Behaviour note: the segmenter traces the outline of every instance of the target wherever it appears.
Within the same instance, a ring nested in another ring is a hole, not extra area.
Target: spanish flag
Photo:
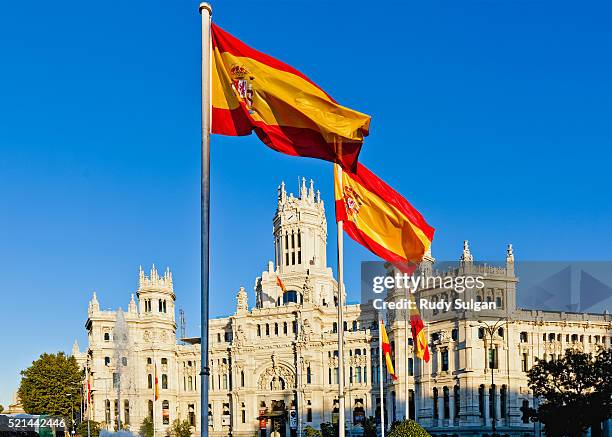
[[[342,179],[340,179],[338,166],[335,170],[335,191],[336,221],[344,221],[344,229],[350,237],[378,256],[392,263],[417,263],[421,261],[425,253],[429,249],[435,231],[409,202],[364,166],[358,163],[356,172],[342,171]]]
[[[212,133],[234,136],[249,135],[253,130],[263,142],[274,150],[291,155],[317,158],[342,164],[346,168],[354,169],[364,138],[369,132],[369,116],[340,105],[306,76],[290,66],[250,47],[212,23]]]
[[[159,397],[159,390],[158,381],[157,368],[155,363],[154,374],[154,400],[157,401]]]
[[[286,289],[284,284],[280,277],[277,276],[277,281],[276,279],[277,284],[285,294],[286,290]]]
[[[381,319],[380,326],[380,334],[381,338],[380,339],[382,346],[382,351],[384,355],[385,360],[388,373],[389,373],[394,381],[398,379],[395,373],[391,357],[391,347],[387,333],[384,326],[384,323]]]
[[[419,311],[417,307],[415,306],[410,309],[410,321],[411,331],[415,349],[415,353],[417,357],[428,363],[430,359],[430,355],[428,347],[427,337],[424,328],[424,324]]]

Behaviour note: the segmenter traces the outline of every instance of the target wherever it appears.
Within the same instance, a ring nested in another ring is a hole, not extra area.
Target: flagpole
[[[379,379],[380,401],[380,407],[381,429],[381,437],[384,437],[385,433],[384,406],[383,377],[383,362],[382,355],[383,357],[382,338],[382,320],[379,316]]]
[[[345,404],[344,371],[344,330],[343,309],[344,301],[343,296],[344,292],[343,271],[343,220],[338,220],[337,227],[338,283],[338,369],[339,411],[339,428],[338,437],[345,437]],[[335,165],[333,170],[338,172],[338,179],[342,185],[342,167],[339,165]]]
[[[201,17],[201,94],[201,126],[202,130],[201,135],[201,348],[200,395],[201,399],[200,406],[200,425],[202,437],[208,437],[208,388],[209,382],[208,349],[209,297],[209,239],[210,217],[210,143],[211,101],[210,97],[211,89],[211,67],[212,63],[211,42],[211,20],[212,8],[209,3],[203,2],[199,6]]]
[[[409,380],[409,371],[408,367],[409,363],[408,350],[408,340],[410,324],[409,323],[409,314],[410,308],[408,307],[405,314],[405,370],[406,374],[405,379],[405,420],[410,420],[409,413],[409,388],[408,384]],[[410,300],[409,293],[409,289],[410,288],[406,287],[406,302],[409,307]]]
[[[87,437],[91,437],[90,420],[91,422],[91,394],[90,385],[89,368],[88,361],[86,362],[87,394]]]

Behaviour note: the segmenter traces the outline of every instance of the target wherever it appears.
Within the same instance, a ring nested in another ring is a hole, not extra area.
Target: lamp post
[[[485,338],[485,349],[486,359],[489,360],[489,350],[493,350],[493,338],[498,329],[507,321],[507,318],[503,317],[497,320],[492,326],[478,319],[478,322],[486,333],[488,336],[489,342],[487,345],[487,338]],[[490,402],[491,407],[491,415],[492,437],[498,437],[496,433],[496,391],[493,367],[495,363],[495,357],[493,354],[493,363],[489,362],[489,366],[491,374],[491,388],[490,392],[492,398]]]

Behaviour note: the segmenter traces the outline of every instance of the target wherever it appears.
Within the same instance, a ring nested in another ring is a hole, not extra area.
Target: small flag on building
[[[278,286],[280,287],[284,294],[286,291],[286,289],[284,284],[280,277],[277,276],[277,277],[276,281]]]

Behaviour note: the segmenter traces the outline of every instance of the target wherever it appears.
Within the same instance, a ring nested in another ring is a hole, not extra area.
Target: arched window
[[[439,418],[438,407],[438,390],[435,386],[433,389],[433,417],[434,419],[438,419]]]
[[[454,388],[454,418],[458,420],[460,413],[460,390],[459,385],[455,385]]]
[[[162,389],[168,389],[168,378],[167,374],[162,374]]]
[[[287,290],[283,295],[283,304],[288,305],[286,304],[293,303],[298,303],[298,295],[296,291],[294,290]]]
[[[443,388],[443,411],[444,419],[449,419],[450,417],[450,395],[449,390],[447,386],[446,386],[444,387]]]
[[[279,327],[278,323],[275,323],[274,326],[274,334],[278,336],[279,334]]]
[[[110,357],[106,356],[104,359],[105,366],[110,366],[111,361]]]
[[[107,332],[105,332],[104,335],[104,341],[108,341],[106,342],[110,341],[110,334]]]
[[[191,391],[193,390],[193,378],[192,376],[188,376],[187,381],[188,379],[188,390]]]
[[[151,389],[153,388],[153,383],[152,374],[148,374],[147,377],[148,384],[148,388]]]
[[[270,329],[269,324],[266,324],[265,327],[265,332],[266,336],[269,336],[270,334]]]

